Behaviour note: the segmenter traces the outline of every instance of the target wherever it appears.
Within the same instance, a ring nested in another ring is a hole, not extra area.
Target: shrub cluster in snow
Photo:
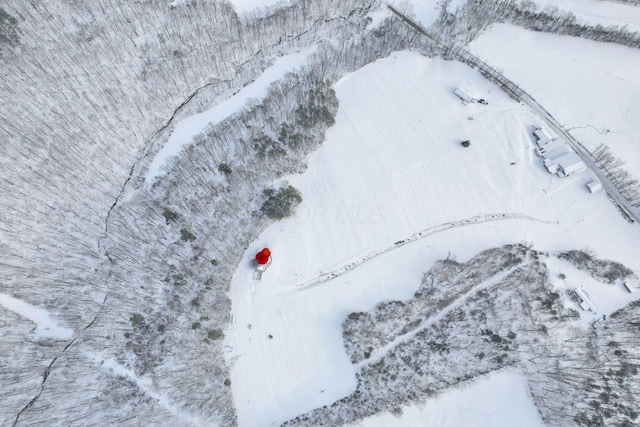
[[[271,219],[281,219],[290,215],[291,215],[292,211],[302,200],[300,193],[292,185],[287,185],[274,190],[270,188],[265,190],[264,194],[267,198],[259,210]]]
[[[571,250],[558,254],[558,258],[568,260],[578,268],[589,272],[591,276],[600,281],[612,284],[617,281],[623,281],[635,277],[634,272],[622,264],[611,260],[602,260],[597,258],[591,253],[587,251],[577,250]]]

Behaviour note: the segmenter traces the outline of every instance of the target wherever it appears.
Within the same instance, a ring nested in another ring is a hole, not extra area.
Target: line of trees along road
[[[620,208],[628,218],[635,222],[640,223],[640,213],[637,208],[636,196],[638,183],[629,179],[615,181],[625,186],[620,188],[600,169],[590,153],[541,105],[532,97],[520,87],[494,68],[482,60],[456,44],[454,39],[447,39],[443,42],[439,36],[430,32],[392,6],[386,5],[390,10],[417,31],[425,36],[433,43],[444,49],[444,55],[454,58],[476,69],[485,77],[500,87],[515,100],[523,102],[535,111],[569,144],[601,182],[611,198]]]

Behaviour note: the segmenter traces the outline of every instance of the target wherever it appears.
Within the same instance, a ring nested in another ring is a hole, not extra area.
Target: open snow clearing
[[[482,250],[515,242],[532,242],[538,248],[566,249],[592,247],[603,257],[619,260],[632,268],[640,268],[631,235],[640,240],[640,228],[625,222],[603,193],[590,195],[582,185],[589,178],[579,173],[563,179],[547,174],[534,151],[533,129],[542,124],[538,116],[509,97],[474,70],[458,62],[429,59],[412,52],[397,52],[344,77],[334,86],[340,103],[335,125],[329,129],[325,144],[309,158],[308,169],[302,174],[285,178],[301,192],[303,200],[295,215],[271,226],[249,246],[231,284],[233,326],[225,335],[239,425],[274,425],[347,397],[357,388],[356,368],[345,353],[341,326],[349,313],[369,310],[382,300],[406,300],[413,296],[423,275],[435,261],[453,255],[463,260]],[[274,254],[273,263],[258,282],[253,281],[255,253],[267,245]],[[461,85],[489,103],[463,105],[453,91]],[[459,144],[464,140],[472,141],[467,149]],[[531,413],[532,401],[521,412]]]
[[[610,197],[631,220],[640,224],[640,211],[628,200],[622,195],[620,190],[599,167],[593,160],[591,155],[580,142],[575,139],[544,107],[522,88],[508,78],[501,72],[474,55],[464,47],[454,46],[449,48],[453,57],[479,70],[484,75],[514,97],[527,105],[534,111],[565,140],[603,185]],[[438,38],[426,30],[416,22],[389,5],[388,8],[408,24],[429,39],[437,42]]]

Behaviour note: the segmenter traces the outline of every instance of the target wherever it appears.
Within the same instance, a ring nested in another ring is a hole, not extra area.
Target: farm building
[[[549,173],[554,174],[558,172],[559,166],[559,165],[552,160],[551,159],[545,158],[543,163],[545,167]]]
[[[539,147],[540,147],[554,140],[558,137],[551,132],[543,127],[539,127],[541,128],[536,128],[536,129],[533,133],[536,138],[536,142]]]
[[[543,163],[548,172],[553,174],[557,174],[563,178],[572,174],[586,169],[586,166],[579,156],[573,151],[569,145],[559,139],[556,135],[544,128],[540,127],[534,131],[537,147],[534,152],[544,158]]]
[[[634,292],[632,285],[627,282],[623,282],[623,285],[627,292],[632,293]]]
[[[544,159],[543,163],[548,172],[553,174],[557,173],[560,177],[566,177],[572,174],[586,169],[586,166],[579,156],[567,146],[565,145],[554,150],[550,153],[543,153]]]
[[[536,153],[540,156],[550,159],[558,158],[564,154],[571,152],[571,150],[567,144],[561,141],[556,139],[547,143],[542,146],[535,149]]]
[[[462,101],[465,106],[474,100],[468,93],[463,90],[459,88],[454,89],[454,94],[458,96]]]
[[[565,177],[577,172],[585,170],[586,166],[579,156],[574,152],[572,151],[554,160],[559,166],[558,171],[558,175]]]
[[[602,186],[601,182],[596,179],[586,184],[587,189],[590,193],[594,193],[598,192],[602,190]]]
[[[592,311],[593,313],[597,313],[597,310],[593,303],[591,302],[585,292],[578,288],[574,289],[574,291],[580,300],[581,301],[579,305],[582,310],[587,311]]]

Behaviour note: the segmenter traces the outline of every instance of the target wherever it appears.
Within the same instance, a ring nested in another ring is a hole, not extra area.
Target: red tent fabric
[[[263,265],[268,263],[271,252],[268,248],[263,248],[261,251],[256,254],[256,262],[259,264]]]

